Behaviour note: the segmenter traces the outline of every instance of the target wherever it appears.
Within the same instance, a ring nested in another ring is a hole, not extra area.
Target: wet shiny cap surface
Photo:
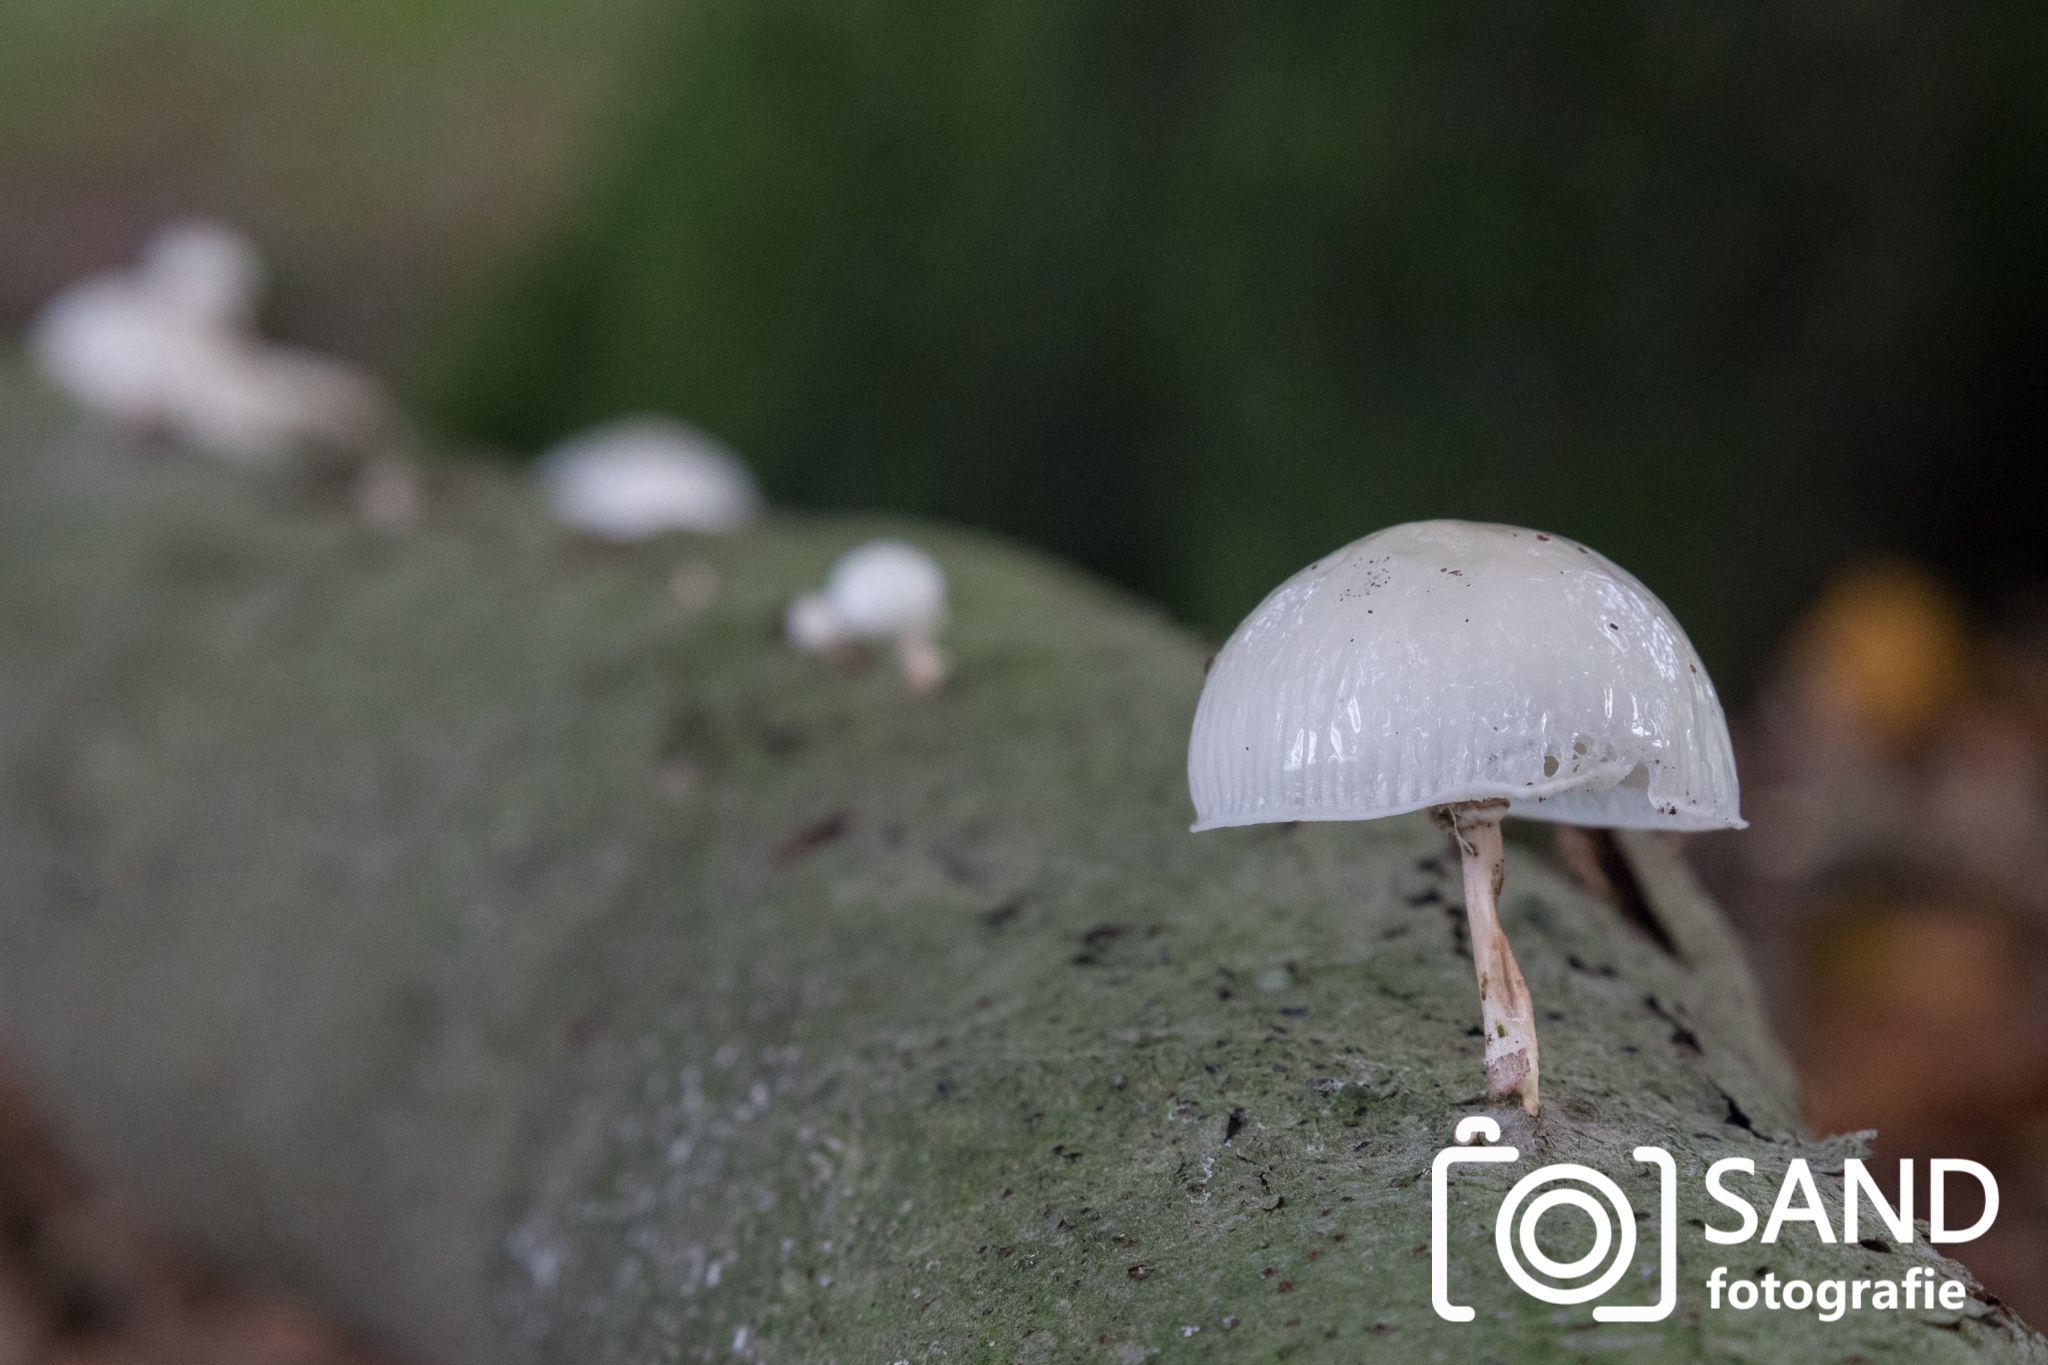
[[[1741,827],[1738,784],[1722,706],[1690,642],[1664,605],[1629,573],[1589,548],[1555,535],[1494,524],[1434,520],[1386,528],[1327,555],[1283,583],[1240,625],[1214,660],[1197,709],[1187,757],[1197,830],[1269,822],[1373,819],[1452,802],[1505,799],[1509,814],[1573,824],[1687,830]]]

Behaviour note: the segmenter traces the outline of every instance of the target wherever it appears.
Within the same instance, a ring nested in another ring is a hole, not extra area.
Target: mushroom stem
[[[941,647],[926,633],[911,633],[900,636],[896,643],[899,663],[908,686],[913,693],[923,694],[933,692],[945,681],[950,672],[950,663]]]
[[[423,490],[411,469],[402,459],[387,454],[368,457],[355,469],[352,496],[357,514],[368,525],[384,529],[402,528],[417,523],[423,511]]]
[[[1504,854],[1500,822],[1506,803],[1497,801],[1454,804],[1433,809],[1433,818],[1451,832],[1460,851],[1473,959],[1481,997],[1485,1063],[1490,1097],[1498,1101],[1517,1096],[1531,1116],[1540,1113],[1538,1048],[1531,996],[1498,918],[1497,906],[1504,879]]]

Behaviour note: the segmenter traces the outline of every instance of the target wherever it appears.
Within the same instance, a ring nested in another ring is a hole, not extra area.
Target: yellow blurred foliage
[[[2025,941],[2013,919],[1965,905],[1837,903],[1822,917],[1811,940],[1809,1003],[1820,1012],[1912,1018],[1918,1028],[1952,1027],[1967,1034],[1981,1029],[1988,1021],[2011,1013],[2024,993]]]
[[[1878,562],[1853,568],[1830,585],[1795,636],[1791,659],[1804,702],[1822,714],[1889,746],[1910,743],[1959,703],[1972,685],[1973,648],[1963,609],[1946,587],[1921,569],[1905,562]]]
[[[2024,1106],[2040,1078],[2035,1049],[2039,1036],[2028,1017],[2028,974],[2037,968],[2021,920],[1963,905],[1858,902],[1836,902],[1810,934],[1798,1037],[1806,1116],[1821,1132],[1876,1127],[1882,1132],[1909,1134],[1963,1115]]]

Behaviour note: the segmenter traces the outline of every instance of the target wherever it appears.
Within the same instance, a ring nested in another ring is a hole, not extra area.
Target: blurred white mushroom
[[[313,354],[223,332],[198,333],[166,359],[171,379],[164,389],[162,423],[178,441],[227,459],[245,461],[271,460],[309,446],[359,452],[374,442],[385,415],[383,395],[374,382],[349,367]]]
[[[1742,827],[1736,773],[1722,708],[1697,655],[1669,611],[1642,584],[1603,556],[1564,538],[1507,526],[1434,520],[1388,528],[1328,555],[1281,585],[1241,624],[1215,659],[1201,696],[1189,744],[1188,771],[1198,830],[1270,822],[1373,819],[1426,809],[1454,835],[1461,858],[1472,952],[1480,989],[1489,1091],[1496,1099],[1517,1096],[1532,1115],[1541,1107],[1533,1004],[1496,913],[1504,869],[1500,822],[1507,813],[1575,825],[1681,830]]]
[[[97,276],[70,287],[53,299],[34,320],[27,339],[32,361],[46,380],[83,406],[127,427],[151,431],[162,426],[175,356],[190,343],[197,330],[189,320],[156,307],[135,281],[125,276]]]
[[[36,364],[45,377],[84,406],[139,431],[166,434],[201,451],[240,461],[275,458],[312,446],[359,452],[376,438],[387,417],[384,395],[371,379],[338,362],[265,342],[253,331],[263,269],[253,244],[223,224],[195,221],[171,225],[150,239],[134,269],[91,276],[55,296],[33,322],[28,340]]]
[[[174,315],[196,323],[243,329],[255,327],[266,276],[259,251],[247,237],[228,225],[210,220],[188,220],[169,224],[149,238],[133,276],[152,301]]]
[[[847,633],[824,592],[802,594],[791,602],[785,612],[785,634],[790,644],[801,651],[811,653],[828,653],[837,649],[847,641]]]
[[[615,542],[637,540],[673,530],[712,533],[734,530],[756,518],[763,500],[751,473],[738,457],[713,437],[666,416],[637,416],[610,422],[560,443],[544,456],[535,469],[546,503],[558,520],[587,534]]]
[[[938,564],[925,552],[901,540],[883,539],[861,545],[848,552],[834,565],[823,591],[795,598],[785,613],[785,633],[792,646],[808,652],[829,652],[854,642],[885,642],[894,649],[906,682],[913,691],[928,692],[941,685],[949,673],[949,663],[936,638],[946,619],[946,579]]]

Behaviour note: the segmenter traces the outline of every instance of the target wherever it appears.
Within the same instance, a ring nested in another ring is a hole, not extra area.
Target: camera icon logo
[[[1638,1236],[1634,1211],[1622,1190],[1608,1175],[1579,1163],[1556,1163],[1527,1172],[1512,1188],[1498,1209],[1494,1244],[1503,1269],[1518,1288],[1538,1300],[1555,1305],[1579,1305],[1609,1294],[1634,1265]],[[1497,1145],[1471,1146],[1476,1137],[1495,1145],[1501,1136],[1498,1122],[1484,1116],[1462,1119],[1455,1129],[1456,1146],[1441,1149],[1432,1165],[1432,1303],[1438,1315],[1451,1322],[1471,1322],[1476,1310],[1449,1302],[1447,1283],[1448,1174],[1452,1165],[1510,1163],[1520,1159],[1518,1148]],[[1663,1148],[1640,1146],[1633,1150],[1634,1159],[1658,1170],[1660,1196],[1658,1293],[1654,1303],[1635,1305],[1598,1304],[1590,1311],[1597,1322],[1654,1322],[1670,1316],[1676,1305],[1676,1176],[1674,1158]],[[1566,1262],[1546,1254],[1537,1243],[1537,1228],[1543,1215],[1556,1208],[1573,1208],[1590,1217],[1595,1235],[1590,1251]]]

